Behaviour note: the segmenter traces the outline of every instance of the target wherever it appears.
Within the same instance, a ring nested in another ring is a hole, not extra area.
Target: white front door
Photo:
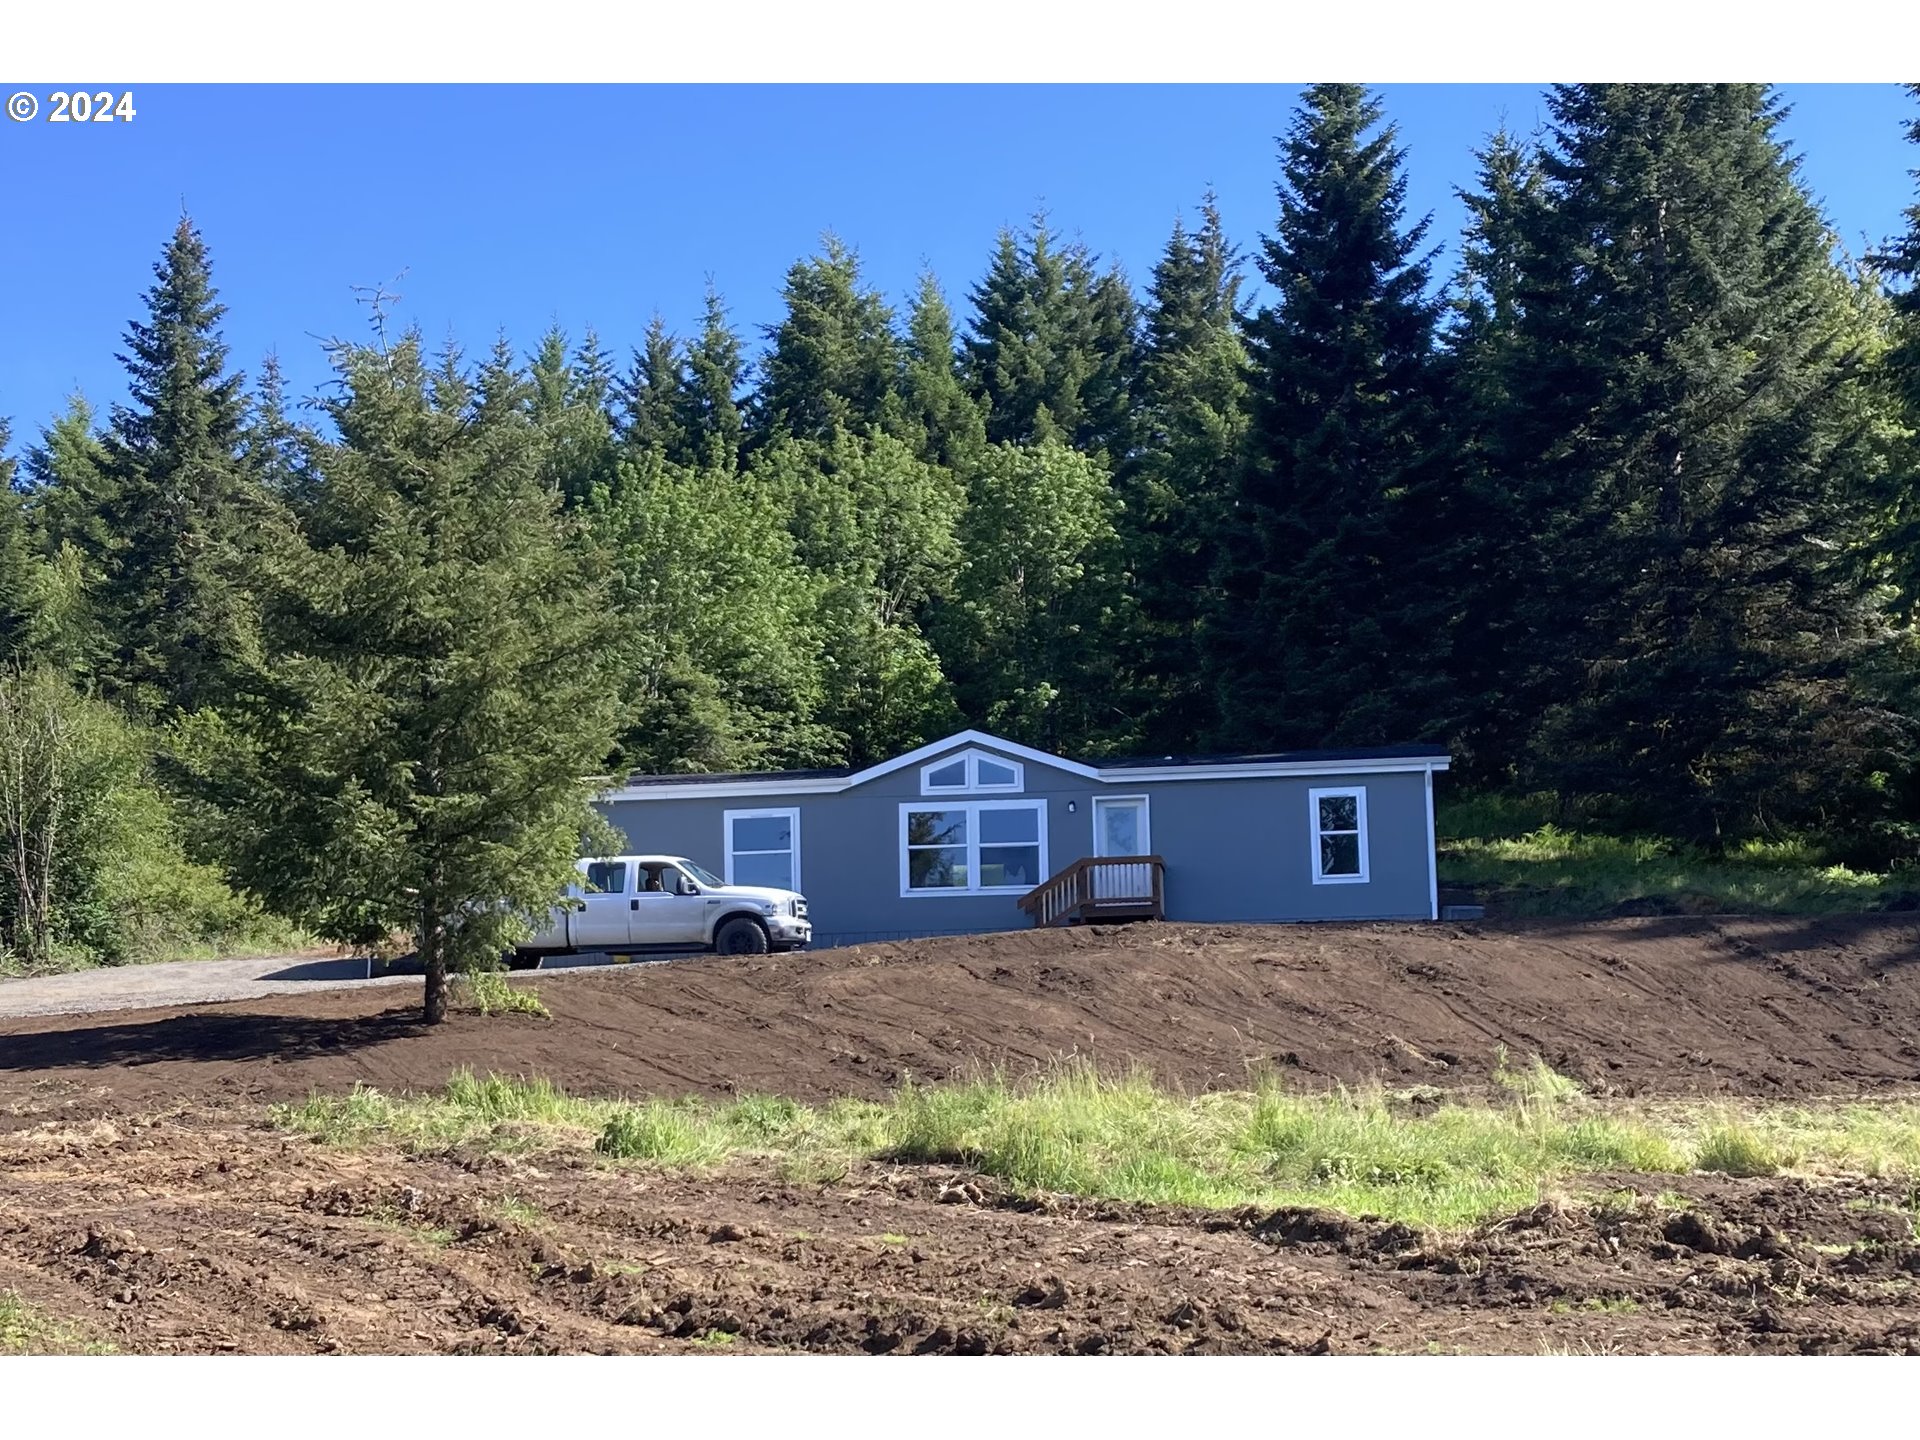
[[[1095,857],[1143,856],[1150,853],[1148,802],[1144,796],[1114,798],[1102,797],[1093,800],[1094,852]],[[1131,898],[1142,893],[1151,894],[1150,867],[1098,867],[1094,873],[1094,898],[1099,899]]]
[[[1120,857],[1150,854],[1148,828],[1148,800],[1144,797],[1103,798],[1093,800],[1094,828],[1094,854],[1098,857]]]

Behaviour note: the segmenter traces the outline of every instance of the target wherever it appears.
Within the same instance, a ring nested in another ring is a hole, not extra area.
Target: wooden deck
[[[1158,856],[1090,857],[1080,859],[1034,888],[1015,903],[1032,918],[1035,927],[1055,927],[1089,923],[1164,919],[1164,861]]]

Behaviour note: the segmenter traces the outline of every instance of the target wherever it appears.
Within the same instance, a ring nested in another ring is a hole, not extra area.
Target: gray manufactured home
[[[734,883],[792,888],[806,895],[818,945],[993,931],[1100,919],[1159,916],[1178,921],[1253,922],[1438,918],[1432,777],[1450,763],[1443,752],[1416,746],[1256,755],[1145,758],[1083,764],[969,729],[867,769],[734,774],[634,775],[602,797],[601,807],[635,851],[684,855]]]

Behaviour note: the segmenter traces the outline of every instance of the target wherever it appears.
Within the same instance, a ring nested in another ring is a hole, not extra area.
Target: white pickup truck
[[[728,884],[685,857],[648,855],[611,857],[578,861],[579,881],[567,889],[568,904],[555,908],[543,930],[517,946],[513,962],[518,968],[536,964],[541,956],[590,951],[631,952],[707,949],[723,954],[756,954],[801,948],[812,938],[806,899],[794,891]]]

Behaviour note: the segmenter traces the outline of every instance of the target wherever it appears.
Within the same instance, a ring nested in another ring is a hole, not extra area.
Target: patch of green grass
[[[908,1236],[892,1232],[885,1232],[879,1237],[882,1243],[894,1247],[906,1246],[909,1242]]]
[[[1511,1066],[1506,1046],[1500,1044],[1496,1049],[1496,1061],[1493,1077],[1496,1084],[1523,1101],[1552,1104],[1577,1097],[1584,1093],[1579,1082],[1554,1070],[1538,1055],[1533,1055],[1526,1069],[1514,1070]]]
[[[452,984],[454,1001],[483,1015],[508,1014],[522,1014],[551,1019],[551,1013],[534,991],[513,986],[498,972],[481,971],[453,977]]]
[[[471,1141],[504,1152],[569,1146],[593,1138],[616,1102],[587,1100],[566,1095],[547,1080],[490,1074],[483,1078],[461,1068],[438,1094],[396,1096],[359,1083],[345,1096],[310,1095],[307,1101],[270,1107],[271,1120],[282,1127],[338,1145],[359,1145],[374,1141],[395,1142],[415,1150],[436,1150]]]
[[[433,1225],[391,1203],[386,1203],[373,1208],[364,1216],[368,1223],[400,1234],[408,1235],[436,1248],[445,1248],[453,1244],[456,1234],[451,1228]]]
[[[12,1290],[0,1290],[0,1355],[62,1355],[115,1353],[112,1346],[92,1339],[77,1327],[48,1317]]]
[[[651,1099],[643,1103],[618,1107],[607,1119],[595,1144],[595,1150],[614,1159],[650,1161],[673,1167],[695,1167],[714,1163],[733,1151],[732,1136],[711,1110],[697,1102],[674,1103]]]
[[[1596,1101],[1536,1058],[1516,1067],[1502,1059],[1499,1103],[1452,1101],[1424,1113],[1410,1112],[1381,1087],[1296,1095],[1267,1080],[1254,1090],[1187,1095],[1160,1088],[1147,1074],[1103,1075],[1087,1065],[1066,1066],[1015,1084],[999,1074],[959,1085],[904,1084],[887,1102],[841,1100],[822,1107],[769,1098],[619,1101],[576,1099],[543,1081],[461,1073],[440,1094],[397,1098],[369,1090],[275,1109],[278,1123],[339,1143],[391,1142],[418,1148],[473,1143],[496,1149],[592,1149],[612,1161],[701,1170],[747,1154],[765,1157],[787,1175],[833,1180],[865,1161],[953,1164],[996,1178],[1017,1193],[1050,1192],[1195,1207],[1316,1206],[1450,1230],[1535,1204],[1583,1176],[1609,1173],[1765,1175],[1781,1171],[1920,1176],[1920,1103],[1754,1108]],[[1643,1202],[1624,1192],[1593,1203],[1626,1211]],[[1684,1205],[1675,1194],[1654,1203]]]
[[[506,1195],[493,1202],[493,1208],[502,1218],[526,1227],[536,1227],[545,1220],[544,1212],[537,1206],[514,1195]]]
[[[1633,1313],[1641,1308],[1640,1301],[1625,1296],[1605,1297],[1595,1296],[1576,1301],[1558,1298],[1550,1302],[1547,1308],[1549,1313],[1559,1314],[1576,1313]]]
[[[1599,829],[1566,828],[1579,818],[1557,817],[1552,795],[1480,795],[1460,797],[1441,807],[1437,817],[1440,884],[1487,892],[1505,913],[1519,915],[1591,915],[1635,907],[1674,913],[1771,913],[1808,914],[1875,910],[1916,889],[1916,877],[1908,872],[1875,873],[1835,864],[1809,839],[1751,840],[1713,854],[1657,836],[1607,834]]]
[[[1695,1167],[1702,1171],[1740,1177],[1756,1177],[1777,1174],[1784,1166],[1784,1158],[1777,1149],[1749,1127],[1737,1121],[1728,1121],[1707,1131],[1697,1142],[1694,1158]]]
[[[739,1337],[735,1333],[718,1329],[711,1329],[693,1338],[691,1343],[702,1348],[720,1348],[733,1345]]]

